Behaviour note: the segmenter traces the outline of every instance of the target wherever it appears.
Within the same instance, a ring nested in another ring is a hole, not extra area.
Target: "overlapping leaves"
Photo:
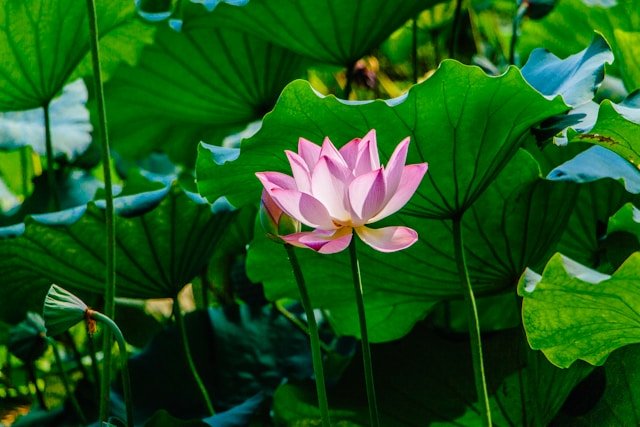
[[[119,216],[116,221],[117,247],[116,263],[117,269],[118,296],[138,298],[174,297],[180,289],[201,271],[208,261],[226,225],[235,214],[219,205],[214,209],[196,195],[183,191],[176,185],[116,199],[116,209]],[[0,229],[0,272],[0,293],[2,301],[0,318],[14,320],[27,309],[40,306],[50,283],[54,283],[71,290],[87,293],[103,294],[105,253],[104,203],[99,201],[65,211],[28,217],[24,223]]]
[[[218,142],[232,131],[260,118],[272,107],[283,87],[293,79],[299,77],[304,69],[301,57],[289,51],[238,31],[218,28],[201,22],[202,18],[178,33],[167,27],[158,28],[155,43],[145,49],[136,67],[122,67],[105,87],[110,124],[110,133],[114,147],[122,156],[139,157],[161,147],[183,160],[191,156],[196,143],[202,140]]]
[[[344,66],[350,65],[379,45],[396,29],[421,10],[436,4],[439,0],[413,1],[357,0],[348,1],[338,0],[252,0],[245,6],[239,9],[229,5],[220,5],[211,15],[210,19],[218,25],[229,26],[241,31],[245,31],[266,40],[317,60]]]
[[[332,97],[321,97],[305,82],[294,82],[285,89],[272,114],[265,118],[262,129],[252,138],[243,143],[240,158],[233,162],[226,162],[238,156],[237,152],[201,146],[199,150],[198,171],[199,192],[211,200],[225,194],[235,204],[255,203],[259,199],[260,185],[253,175],[256,171],[273,170],[287,172],[286,156],[273,156],[285,149],[294,149],[299,136],[319,143],[327,135],[339,146],[353,138],[363,136],[371,128],[376,128],[381,158],[388,158],[396,144],[409,135],[412,141],[406,163],[429,162],[432,166],[409,207],[412,214],[432,218],[449,218],[462,212],[474,202],[516,152],[522,138],[531,126],[550,116],[566,111],[566,107],[560,99],[548,100],[528,85],[514,67],[498,78],[489,77],[478,68],[465,66],[454,61],[445,61],[431,78],[413,87],[405,96],[387,101],[375,101],[352,104],[342,102]]]
[[[52,100],[74,73],[89,51],[89,34],[86,4],[73,0],[35,0],[26,2],[19,0],[6,0],[0,7],[0,55],[3,59],[0,65],[0,111],[11,111],[31,109],[41,107]],[[111,69],[113,64],[123,61],[133,62],[142,43],[150,42],[151,30],[133,19],[135,15],[133,3],[127,0],[108,1],[98,1],[97,11],[107,67]],[[120,38],[128,33],[126,44]]]

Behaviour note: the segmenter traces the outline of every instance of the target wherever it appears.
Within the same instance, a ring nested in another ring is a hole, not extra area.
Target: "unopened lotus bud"
[[[267,192],[266,190],[263,190],[259,215],[260,215],[260,222],[268,237],[275,241],[282,242],[279,236],[282,236],[300,232],[301,228],[300,222],[294,219],[282,211],[282,209],[278,206]]]
[[[45,299],[43,311],[44,319],[48,336],[55,336],[63,333],[79,322],[84,321],[88,307],[84,302],[74,295],[62,288],[54,284],[50,288]]]

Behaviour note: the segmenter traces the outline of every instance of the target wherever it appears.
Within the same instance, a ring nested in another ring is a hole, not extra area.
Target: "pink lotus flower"
[[[278,172],[262,172],[256,174],[273,200],[286,214],[315,230],[280,236],[288,243],[327,254],[339,252],[345,249],[351,242],[353,231],[368,245],[381,252],[392,252],[404,249],[416,242],[418,237],[416,231],[408,227],[396,226],[373,229],[366,226],[396,212],[407,203],[416,190],[429,166],[425,163],[405,165],[409,142],[409,138],[404,139],[396,148],[390,158],[386,168],[380,165],[375,130],[371,131],[361,139],[357,137],[338,150],[327,137],[321,147],[303,138],[299,138],[298,153],[286,151],[294,177]]]

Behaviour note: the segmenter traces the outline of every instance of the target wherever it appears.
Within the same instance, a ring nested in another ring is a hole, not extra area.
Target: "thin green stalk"
[[[20,150],[21,175],[22,193],[23,197],[27,197],[29,190],[29,165],[30,165],[28,157],[29,151],[29,147],[22,147]]]
[[[370,347],[368,337],[363,296],[363,291],[359,264],[357,256],[356,240],[356,236],[353,236],[349,247],[355,296],[358,314],[362,348],[365,379],[371,426],[376,427],[380,426],[375,390]]]
[[[352,85],[353,85],[355,62],[347,65],[346,74],[346,83],[344,91],[344,100],[348,100],[352,91]]]
[[[45,141],[47,165],[47,181],[49,193],[51,194],[53,202],[53,210],[56,211],[60,210],[60,203],[58,191],[55,178],[55,172],[54,163],[55,163],[51,131],[51,127],[49,105],[49,101],[43,105],[45,130]]]
[[[461,283],[464,291],[464,297],[467,308],[471,352],[473,365],[476,390],[480,405],[482,419],[484,427],[491,427],[491,413],[483,360],[481,334],[477,308],[473,291],[466,264],[463,242],[461,223],[462,217],[453,218],[453,231],[456,261]]]
[[[111,319],[115,319],[115,297],[116,293],[115,274],[115,257],[116,253],[114,211],[111,172],[110,166],[111,162],[108,130],[101,72],[99,48],[99,38],[95,0],[86,0],[87,4],[94,83],[101,139],[101,152],[103,172],[105,187],[105,223],[107,240],[106,245],[106,255],[105,294],[104,313]],[[103,335],[103,364],[100,393],[100,421],[106,421],[108,411],[110,375],[112,362],[111,357],[112,338],[111,333],[108,329]]]
[[[115,322],[107,316],[101,313],[94,311],[90,311],[91,318],[104,324],[107,328],[114,336],[119,348],[120,359],[123,390],[126,409],[126,423],[127,427],[134,427],[133,412],[133,406],[128,365],[128,357],[126,345],[123,334]]]
[[[275,302],[273,304],[277,311],[297,328],[305,334],[305,335],[310,336],[309,327],[300,320],[292,313],[283,306],[281,302]],[[325,353],[336,353],[327,344],[320,340],[320,344],[321,350]]]
[[[54,354],[55,361],[61,376],[64,388],[68,398],[69,398],[74,409],[77,414],[80,421],[83,425],[87,424],[85,416],[71,388],[69,378],[66,371],[65,371],[62,363],[62,359],[59,351],[54,340],[50,338],[48,340],[50,344]]]
[[[71,333],[67,330],[64,334],[65,342],[71,350],[75,361],[78,368],[82,373],[85,378],[88,378],[88,372],[86,368],[82,362],[82,356],[77,346]]]
[[[453,20],[452,35],[450,40],[449,51],[449,58],[455,58],[457,46],[458,45],[460,28],[461,24],[462,10],[462,6],[463,0],[456,0],[456,3]]]
[[[48,409],[41,389],[39,388],[36,375],[35,366],[33,362],[28,362],[26,365],[27,374],[30,382],[34,385],[38,402],[41,408],[46,411]]]
[[[416,15],[412,21],[412,62],[413,82],[418,84],[418,43],[417,39],[418,33],[418,24],[417,26],[418,15]]]
[[[516,47],[519,34],[520,26],[522,19],[526,13],[529,4],[527,1],[523,1],[518,8],[513,20],[512,25],[512,36],[510,41],[509,60],[509,64],[515,65],[515,61]]]
[[[100,375],[98,367],[98,364],[96,356],[96,348],[93,336],[87,332],[87,343],[89,355],[91,359],[92,373],[93,379],[93,383],[95,387],[96,396],[98,396],[100,392],[100,386],[99,388],[100,380]]]
[[[331,427],[328,402],[325,383],[321,346],[318,329],[311,301],[299,263],[293,245],[284,244],[295,277],[303,307],[307,318],[311,348],[312,360],[316,381],[316,386],[323,427]]]
[[[186,328],[177,296],[173,302],[173,309],[176,322],[179,330],[179,334],[185,357],[190,371],[202,396],[204,402],[210,415],[214,415],[215,412],[208,392],[197,370],[193,360],[190,348]]]

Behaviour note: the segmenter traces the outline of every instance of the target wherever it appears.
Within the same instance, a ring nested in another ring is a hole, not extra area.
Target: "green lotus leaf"
[[[346,2],[341,0],[330,0],[319,2],[311,0],[251,0],[246,6],[239,8],[225,4],[219,5],[209,18],[214,24],[235,28],[319,61],[345,66],[353,63],[377,47],[395,30],[420,11],[436,4],[439,0],[403,1],[369,0],[354,0]],[[185,28],[190,25],[189,21],[185,21]]]
[[[44,321],[49,336],[55,336],[63,333],[76,324],[84,320],[88,307],[82,300],[66,290],[54,284],[49,289],[45,298],[43,311]]]
[[[630,92],[640,88],[640,33],[636,25],[635,31],[624,31],[620,29],[614,29],[613,36],[613,42],[616,49],[616,59],[620,61],[620,73],[626,87]]]
[[[541,179],[536,162],[522,150],[463,217],[467,263],[476,294],[496,293],[513,289],[526,266],[543,264],[549,257],[571,214],[577,192],[574,184],[549,182]],[[451,221],[445,220],[430,220],[405,214],[395,215],[380,225],[404,225],[416,229],[420,237],[417,243],[407,250],[388,254],[378,253],[362,243],[357,247],[361,266],[370,339],[378,342],[400,338],[440,300],[463,297],[454,255]],[[330,311],[332,324],[339,334],[358,335],[358,323],[355,309],[348,254],[324,255],[308,250],[296,250],[300,261],[313,303]],[[247,272],[253,281],[264,283],[267,296],[271,300],[299,297],[285,251],[264,236],[259,228],[248,251]]]
[[[211,206],[198,196],[183,190],[176,184],[153,191],[116,198],[116,270],[117,296],[135,298],[155,298],[174,297],[182,287],[199,274],[207,263],[235,212],[229,210],[223,202]],[[55,283],[80,294],[102,294],[104,286],[105,256],[104,200],[64,211],[27,217],[25,223],[0,229],[0,270],[2,274],[0,281],[0,319],[13,319],[23,311],[41,304],[50,283]]]
[[[640,120],[640,109],[620,107],[605,99],[600,106],[596,123],[591,129],[583,133],[569,132],[569,142],[587,142],[603,146],[618,154],[636,166],[640,163]]]
[[[622,422],[634,425],[640,423],[640,398],[637,391],[640,384],[640,345],[630,345],[615,351],[609,358],[604,367],[604,375],[606,379],[606,384],[604,392],[597,404],[587,413],[577,418],[575,425],[608,426],[618,425]]]
[[[260,118],[273,107],[283,87],[292,80],[301,76],[304,70],[302,58],[298,55],[241,32],[206,25],[199,20],[179,33],[167,27],[158,28],[154,44],[145,48],[138,63],[133,67],[123,66],[105,86],[111,141],[114,149],[124,157],[138,158],[162,148],[175,158],[191,164],[195,146],[201,140],[219,142],[227,135]]]
[[[382,425],[402,427],[463,425],[470,426],[481,425],[477,400],[474,392],[468,344],[465,340],[444,336],[422,327],[401,340],[373,347],[374,373]],[[520,426],[549,425],[573,389],[591,370],[587,363],[562,370],[550,364],[540,353],[527,349],[519,330],[507,330],[490,335],[483,339],[487,377],[493,421],[496,426]],[[363,380],[360,366],[352,364],[335,388],[329,390],[329,399],[333,422],[339,425],[358,426],[367,425],[368,413],[360,387]],[[310,425],[320,417],[313,385],[290,382],[279,387],[274,397],[274,419],[281,425]]]
[[[627,31],[637,31],[640,24],[639,16],[637,12],[640,8],[640,0],[631,0],[608,2],[594,2],[579,0],[561,0],[548,16],[540,20],[527,20],[523,21],[518,47],[522,57],[527,56],[534,48],[543,47],[561,57],[565,57],[583,48],[592,39],[594,30],[600,33],[611,43],[616,59],[614,67],[618,66],[617,62],[626,60],[618,49],[616,38],[614,34],[616,30]],[[567,22],[572,22],[571,31],[567,31]],[[634,89],[628,86],[629,91]]]
[[[62,94],[51,101],[49,108],[51,120],[51,137],[55,144],[53,148],[53,157],[64,157],[71,161],[84,152],[92,141],[91,134],[92,128],[89,117],[89,112],[85,106],[88,96],[87,88],[82,80],[77,80],[63,87]],[[0,150],[13,150],[29,146],[37,153],[43,157],[46,152],[44,110],[41,108],[32,110],[0,113]]]
[[[19,0],[5,0],[0,8],[0,55],[3,59],[0,65],[0,111],[17,111],[42,107],[56,96],[67,82],[88,73],[89,69],[85,64],[78,70],[79,65],[88,63],[88,53],[90,48],[87,9],[85,3],[72,0],[32,0],[27,2]],[[133,2],[126,0],[101,0],[96,3],[102,51],[101,59],[108,73],[120,61],[133,62],[141,45],[150,42],[153,29],[136,20]]]
[[[531,348],[542,350],[546,357],[556,366],[567,367],[578,359],[601,366],[612,351],[625,345],[640,342],[640,292],[638,288],[638,276],[640,272],[640,253],[633,253],[613,275],[606,275],[582,265],[560,254],[556,254],[549,262],[541,276],[529,269],[524,273],[519,284],[519,292],[523,299],[523,322]]]
[[[400,140],[410,136],[411,140],[407,163],[429,162],[431,167],[408,208],[413,214],[438,219],[455,217],[471,206],[518,150],[522,138],[533,125],[548,117],[564,112],[567,108],[560,98],[548,100],[528,85],[517,69],[511,68],[500,77],[489,77],[476,67],[466,66],[454,61],[445,61],[431,78],[415,86],[405,95],[388,101],[343,102],[331,96],[322,97],[303,81],[292,82],[284,91],[273,112],[266,116],[262,127],[254,137],[244,141],[239,151],[200,145],[197,169],[198,191],[212,201],[225,194],[234,205],[257,203],[260,197],[260,184],[253,174],[259,171],[273,171],[290,172],[283,150],[295,150],[299,136],[318,143],[327,135],[338,147],[354,138],[363,136],[372,128],[376,128],[381,159],[386,160]]]
[[[45,336],[46,330],[44,321],[40,315],[32,312],[28,312],[25,320],[14,326],[9,332],[9,338],[7,347],[10,352],[21,360],[26,363],[32,363],[43,355],[47,348],[48,344]]]

